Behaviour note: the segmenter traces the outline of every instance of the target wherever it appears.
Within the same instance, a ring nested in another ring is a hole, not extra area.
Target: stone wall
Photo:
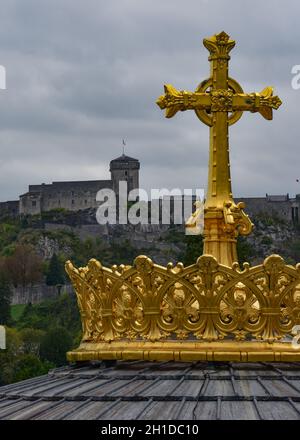
[[[112,188],[112,180],[98,180],[96,181],[85,181],[63,182],[53,182],[52,184],[30,185],[28,192],[20,196],[20,214],[32,215],[39,214],[42,212],[63,208],[69,211],[76,211],[89,208],[97,208],[96,195],[101,188]]]
[[[292,221],[292,208],[295,203],[294,200],[290,199],[283,201],[272,201],[264,197],[258,198],[250,197],[252,198],[236,198],[235,201],[238,202],[244,202],[246,206],[245,211],[250,217],[254,217],[261,214],[266,214],[270,216],[276,217],[286,221]]]
[[[33,286],[29,286],[25,288],[20,287],[12,288],[12,298],[11,305],[22,304],[26,304],[30,303],[34,304],[48,299],[52,299],[58,297],[61,293],[65,292],[69,294],[73,294],[73,290],[72,286],[68,284],[60,286],[49,286],[45,284],[38,284]]]
[[[8,215],[6,216],[13,217],[17,217],[19,214],[19,201],[8,201],[4,202],[0,202],[0,215],[3,216]]]

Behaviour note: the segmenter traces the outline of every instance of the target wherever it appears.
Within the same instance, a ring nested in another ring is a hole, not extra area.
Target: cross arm
[[[278,96],[273,96],[273,87],[267,87],[259,93],[252,93],[248,94],[240,93],[234,94],[232,98],[232,110],[243,111],[259,112],[264,118],[268,120],[272,120],[272,109],[278,109],[282,103],[282,102]]]
[[[165,116],[169,118],[173,117],[178,111],[193,110],[197,109],[202,110],[206,109],[209,110],[211,105],[211,99],[209,93],[193,92],[183,91],[179,91],[174,87],[169,84],[164,86],[165,94],[159,97],[157,101],[156,101],[159,107],[166,110]]]
[[[248,94],[242,93],[235,93],[231,90],[226,90],[220,89],[209,92],[200,92],[178,91],[173,85],[168,84],[164,86],[165,94],[158,98],[157,103],[160,108],[166,110],[165,114],[167,118],[173,117],[178,111],[193,110],[222,111],[244,111],[259,112],[265,119],[272,120],[272,109],[278,109],[282,102],[278,96],[273,96],[273,87],[267,87],[259,93],[252,93]]]

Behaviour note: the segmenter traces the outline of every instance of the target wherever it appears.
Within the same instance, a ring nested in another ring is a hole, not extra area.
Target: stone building
[[[76,211],[91,208],[96,208],[98,204],[96,201],[96,194],[101,189],[107,188],[113,189],[118,195],[119,181],[127,181],[127,185],[128,191],[139,187],[139,174],[140,164],[139,160],[130,157],[123,154],[123,155],[111,161],[110,166],[111,180],[71,181],[60,181],[49,184],[29,185],[28,192],[20,196],[19,209],[19,214],[24,215],[33,215],[54,209],[61,208],[71,211]]]
[[[13,200],[15,201],[10,201],[0,202],[0,214],[1,216],[18,217],[19,215],[19,201],[17,200]]]
[[[128,191],[139,188],[139,175],[140,161],[123,154],[121,156],[111,160],[109,169],[111,176],[111,180],[69,181],[56,181],[50,184],[43,183],[38,185],[29,185],[28,191],[20,196],[18,200],[14,201],[0,202],[0,217],[8,215],[14,217],[21,215],[33,215],[54,209],[62,208],[73,212],[97,207],[96,194],[101,189],[108,188],[113,189],[117,195],[120,181],[127,181]],[[296,224],[300,222],[300,193],[292,199],[289,194],[281,195],[272,195],[266,194],[265,197],[234,198],[236,202],[243,201],[247,205],[245,210],[253,220],[257,215],[264,214],[284,220]]]
[[[246,206],[245,211],[249,214],[251,218],[255,218],[258,215],[265,214],[271,217],[275,217],[279,219],[284,220],[298,224],[300,220],[300,194],[296,194],[295,198],[290,198],[289,194],[281,195],[272,195],[266,194],[266,197],[260,197],[238,198],[237,197],[236,202],[240,201],[244,202]]]

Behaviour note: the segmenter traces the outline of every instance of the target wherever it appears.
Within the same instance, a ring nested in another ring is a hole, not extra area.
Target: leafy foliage
[[[11,296],[11,291],[10,284],[7,278],[3,272],[0,272],[0,324],[2,325],[6,324],[10,324],[11,320],[10,308]]]
[[[44,301],[40,303],[32,305],[33,304],[27,304],[20,319],[16,324],[18,329],[30,328],[47,331],[48,330],[57,327],[63,327],[69,330],[75,337],[81,329],[81,323],[77,304],[75,296],[70,296],[67,294],[62,294],[56,299]]]
[[[5,263],[5,267],[6,273],[9,277],[12,283],[16,286],[20,286],[24,288],[29,284],[33,284],[41,280],[42,274],[42,259],[36,253],[32,245],[23,244],[18,244],[15,249],[14,254],[6,258]]]
[[[290,243],[290,256],[295,264],[295,262],[300,262],[300,239],[296,239]]]
[[[14,365],[13,371],[12,382],[16,382],[27,379],[32,377],[37,376],[43,375],[48,373],[49,369],[54,367],[54,364],[48,361],[43,361],[36,356],[32,354],[25,354],[20,356],[17,360]]]
[[[31,377],[45,374],[55,365],[47,360],[41,360],[35,353],[26,353],[23,349],[23,343],[22,334],[15,329],[9,328],[6,329],[7,343],[7,349],[0,352],[0,385],[11,383],[27,379]]]
[[[1,255],[10,255],[11,251],[13,250],[12,243],[13,243],[17,240],[18,234],[21,228],[21,227],[16,221],[12,221],[9,223],[0,223],[0,245]]]
[[[46,284],[49,285],[55,285],[64,284],[65,281],[64,268],[63,264],[55,253],[54,253],[50,261],[46,276]]]
[[[0,352],[0,385],[6,384],[25,379],[30,377],[47,373],[50,368],[66,364],[66,353],[69,349],[78,345],[81,338],[81,323],[75,297],[71,297],[66,294],[62,294],[61,296],[50,301],[45,301],[38,304],[27,304],[24,310],[15,323],[15,328],[11,328],[7,327],[7,349]]]
[[[57,366],[61,366],[66,364],[66,352],[72,347],[73,341],[71,334],[63,327],[57,327],[48,331],[43,338],[41,342],[40,353],[42,358],[51,362]]]
[[[184,237],[184,241],[186,245],[186,247],[183,255],[182,262],[187,266],[195,263],[200,255],[202,254],[203,248],[203,239],[202,235],[185,235]]]
[[[26,306],[25,304],[15,304],[10,306],[11,317],[14,322],[19,320],[19,319],[23,313]]]
[[[237,250],[239,261],[240,264],[251,261],[251,260],[255,254],[255,250],[251,244],[247,241],[245,237],[241,236],[238,236],[237,243]]]

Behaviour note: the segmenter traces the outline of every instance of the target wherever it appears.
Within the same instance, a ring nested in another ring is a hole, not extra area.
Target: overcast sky
[[[230,75],[237,80],[247,92],[259,91],[271,84],[284,103],[275,113],[273,121],[267,121],[258,114],[245,113],[240,121],[230,129],[230,143],[233,189],[235,196],[261,196],[266,194],[300,193],[300,157],[299,153],[300,123],[300,91],[291,87],[291,67],[300,63],[300,0],[278,1],[194,0],[1,0],[0,29],[0,64],[5,66],[7,74],[7,90],[0,90],[0,185],[0,200],[15,199],[27,190],[28,184],[48,183],[57,180],[109,179],[109,161],[122,153],[122,137],[126,140],[126,154],[139,159],[141,163],[140,182],[142,188],[206,188],[209,133],[208,128],[198,120],[193,111],[179,113],[169,121],[154,102],[163,91],[163,83],[170,83],[179,89],[193,90],[209,74],[208,53],[201,42],[203,38],[224,30],[237,42],[231,54]]]

